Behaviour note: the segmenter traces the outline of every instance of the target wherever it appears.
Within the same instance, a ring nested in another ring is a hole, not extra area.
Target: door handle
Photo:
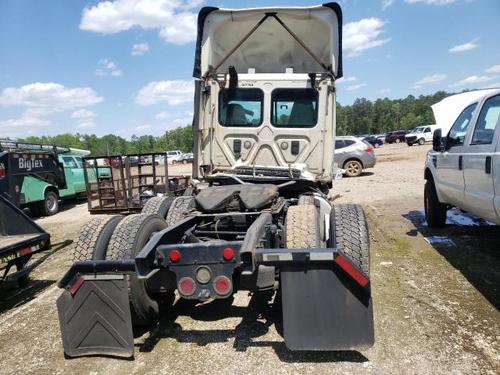
[[[459,170],[463,170],[463,157],[464,156],[460,155],[458,161],[458,168]]]
[[[485,173],[487,174],[491,174],[492,160],[491,156],[487,156],[485,162]]]

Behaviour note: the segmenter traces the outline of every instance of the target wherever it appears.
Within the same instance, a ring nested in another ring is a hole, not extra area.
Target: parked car
[[[364,169],[375,167],[376,159],[373,148],[371,145],[356,137],[350,136],[343,136],[341,137],[336,137],[335,142],[334,162],[345,171],[345,175],[349,177],[355,177],[360,175]]]
[[[378,136],[373,135],[371,136],[370,136],[363,138],[363,142],[364,141],[370,144],[374,147],[377,148],[383,145],[384,143],[385,142],[377,137]]]
[[[431,142],[433,139],[433,135],[436,130],[441,128],[437,125],[426,125],[422,126],[418,126],[405,135],[405,140],[409,147],[415,144],[423,145],[427,142]]]
[[[385,143],[386,135],[387,134],[383,133],[381,134],[375,135],[375,137],[381,140]]]
[[[170,164],[175,164],[179,162],[179,158],[181,157],[183,153],[179,150],[175,150],[171,151],[167,151],[167,162]]]
[[[448,105],[443,107],[438,104],[432,106],[436,119],[445,118],[447,114],[438,114],[442,110],[447,110],[456,98],[457,109],[462,111],[453,123],[447,135],[443,135],[441,129],[435,130],[433,142],[433,150],[429,151],[426,163],[425,174],[426,183],[424,192],[425,214],[427,222],[430,227],[440,227],[445,225],[448,208],[454,206],[475,215],[500,225],[500,89],[476,90],[476,95],[465,106],[462,100],[464,94],[471,96],[471,92],[459,94],[446,98]],[[439,124],[446,129],[448,124]]]
[[[183,153],[179,158],[178,162],[181,163],[185,164],[187,163],[191,163],[194,161],[194,157],[193,153]]]
[[[397,130],[399,131],[395,131],[387,133],[385,140],[385,142],[389,144],[396,143],[405,142],[405,136],[407,133],[407,131],[401,130]]]

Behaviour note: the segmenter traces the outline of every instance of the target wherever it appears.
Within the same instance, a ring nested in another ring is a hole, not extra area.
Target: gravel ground
[[[422,217],[423,169],[427,146],[409,148],[405,145],[387,145],[377,150],[378,164],[359,178],[346,178],[336,182],[332,193],[341,195],[337,202],[355,202],[363,205],[369,220],[372,247],[371,272],[374,303],[376,343],[372,348],[363,351],[294,353],[287,350],[274,324],[281,318],[270,296],[256,297],[240,291],[232,301],[222,301],[193,305],[185,301],[178,301],[153,330],[135,340],[135,361],[93,357],[65,360],[62,351],[55,302],[60,292],[54,284],[70,264],[70,248],[65,249],[48,257],[32,274],[32,281],[28,289],[19,292],[10,285],[0,286],[0,361],[2,374],[33,373],[39,374],[68,373],[110,374],[115,373],[160,374],[167,373],[212,373],[293,374],[297,373],[382,374],[500,374],[500,253],[500,228],[496,226],[469,226],[451,225],[438,231],[428,230]],[[36,220],[53,235],[53,241],[73,238],[89,217],[86,204],[74,203],[56,216]],[[452,242],[425,241],[438,236],[446,238]],[[180,175],[190,169],[186,166],[178,166]]]

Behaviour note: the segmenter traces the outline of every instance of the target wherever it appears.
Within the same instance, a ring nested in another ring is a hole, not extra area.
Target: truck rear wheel
[[[39,216],[51,216],[55,214],[59,211],[59,198],[57,193],[52,190],[47,190],[44,195],[44,200],[30,204],[30,209],[34,215]]]
[[[302,205],[292,206],[288,208],[285,224],[286,241],[286,247],[291,249],[296,248],[317,248],[320,244],[320,228],[319,224],[318,211],[314,205],[308,204],[304,204]]]
[[[126,217],[119,223],[110,239],[107,252],[107,259],[115,260],[132,259],[139,253],[149,240],[154,233],[166,228],[167,226],[165,222],[159,215],[153,214],[134,214]],[[157,322],[159,315],[159,303],[149,295],[146,282],[138,279],[135,275],[131,275],[129,279],[129,294],[133,324],[136,326],[147,326]]]
[[[166,220],[167,226],[171,226],[187,217],[190,209],[194,207],[194,198],[191,196],[179,196],[173,200],[166,216]]]
[[[123,217],[122,215],[100,215],[90,218],[92,219],[83,226],[74,242],[72,253],[73,262],[88,260],[104,260],[106,257],[106,251],[111,237],[116,227]]]
[[[443,227],[446,223],[447,211],[447,206],[439,201],[434,183],[435,182],[431,180],[427,180],[425,184],[424,193],[425,218],[428,224],[431,228]]]
[[[161,218],[166,218],[169,209],[173,202],[174,198],[170,197],[151,197],[146,203],[143,207],[141,213],[146,214],[158,214]]]
[[[339,247],[344,254],[361,270],[369,277],[369,264],[370,258],[369,253],[370,249],[369,234],[366,218],[363,210],[361,206],[356,204],[338,204],[333,206],[330,218],[330,247]]]

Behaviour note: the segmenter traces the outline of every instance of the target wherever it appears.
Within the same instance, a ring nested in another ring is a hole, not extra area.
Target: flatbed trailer
[[[72,241],[66,241],[54,246],[51,244],[50,235],[39,226],[14,204],[8,199],[0,193],[0,281],[5,281],[12,280],[17,281],[21,287],[26,285],[28,276],[34,267],[33,264],[29,263],[34,254],[44,251],[51,250],[57,250],[69,244]],[[13,267],[17,268],[15,272],[10,272]]]

